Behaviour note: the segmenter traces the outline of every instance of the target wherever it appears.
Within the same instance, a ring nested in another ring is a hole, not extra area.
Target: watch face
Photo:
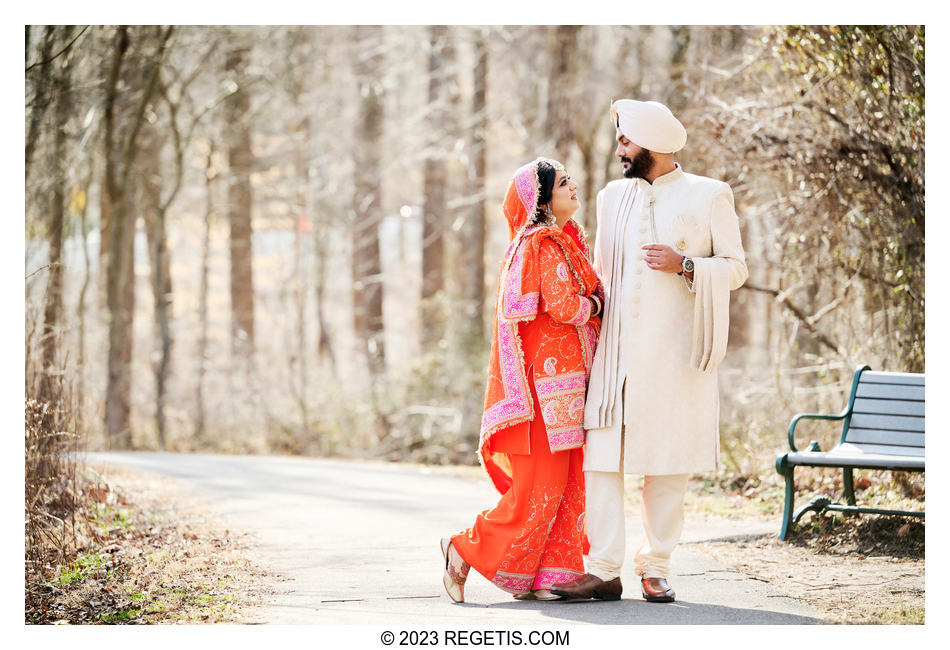
[[[686,258],[683,263],[683,267],[686,272],[692,272],[694,269],[694,264],[692,259],[688,258]]]

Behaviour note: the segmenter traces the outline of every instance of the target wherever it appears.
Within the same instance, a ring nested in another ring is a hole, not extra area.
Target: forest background
[[[513,170],[539,154],[560,159],[580,185],[580,220],[594,239],[594,199],[600,187],[620,175],[607,108],[614,97],[654,99],[668,104],[689,131],[687,147],[676,157],[686,171],[725,180],[734,190],[751,277],[732,297],[729,354],[720,370],[722,469],[708,480],[753,485],[771,475],[792,413],[840,411],[855,365],[912,373],[924,371],[924,28],[920,26],[318,26],[303,27],[27,26],[25,32],[25,322],[28,504],[52,472],[30,449],[135,449],[360,457],[436,464],[475,463],[498,267],[508,239],[500,203]],[[816,426],[801,435],[829,448],[836,432]]]

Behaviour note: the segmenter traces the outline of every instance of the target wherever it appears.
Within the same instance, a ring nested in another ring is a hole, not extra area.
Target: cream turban
[[[627,99],[621,99],[611,103],[611,118],[622,134],[639,147],[658,153],[675,153],[684,147],[687,139],[686,130],[666,105],[651,100],[646,102]]]

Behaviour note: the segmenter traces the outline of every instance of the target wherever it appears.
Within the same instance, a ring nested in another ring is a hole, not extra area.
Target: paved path
[[[156,473],[184,483],[209,501],[221,517],[260,540],[259,562],[290,577],[263,615],[269,623],[349,623],[405,626],[619,624],[796,624],[820,622],[820,615],[768,585],[680,546],[673,555],[674,575],[670,578],[679,595],[676,603],[660,605],[643,602],[630,561],[623,569],[624,598],[616,602],[541,603],[515,601],[472,570],[466,588],[466,604],[453,604],[442,590],[439,538],[469,526],[478,512],[493,505],[498,497],[487,481],[473,481],[400,465],[283,457],[140,453],[89,453],[89,462],[115,464]],[[775,523],[686,521],[684,542],[775,532]],[[639,519],[627,518],[628,545],[635,546],[643,535]]]

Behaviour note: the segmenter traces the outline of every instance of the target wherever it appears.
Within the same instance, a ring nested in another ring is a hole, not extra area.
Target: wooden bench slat
[[[863,382],[859,384],[856,393],[856,397],[925,401],[925,390],[924,386],[916,386],[885,384],[865,383]]]
[[[858,428],[881,429],[899,431],[912,431],[923,432],[925,429],[925,418],[905,416],[856,413],[852,415],[850,426]]]
[[[925,385],[925,378],[924,374],[866,371],[861,374],[860,381],[863,382],[890,384]]]
[[[896,445],[874,444],[863,443],[857,444],[847,442],[839,445],[829,452],[828,456],[832,458],[850,455],[889,455],[918,457],[923,458],[925,455],[925,447],[920,447],[900,446]]]
[[[925,447],[925,434],[914,432],[899,432],[883,430],[869,429],[851,428],[846,437],[845,442],[850,443],[863,443],[896,445],[900,446],[921,447]]]
[[[857,398],[854,403],[852,413],[886,414],[925,417],[925,405],[923,401],[898,400],[890,399]]]

